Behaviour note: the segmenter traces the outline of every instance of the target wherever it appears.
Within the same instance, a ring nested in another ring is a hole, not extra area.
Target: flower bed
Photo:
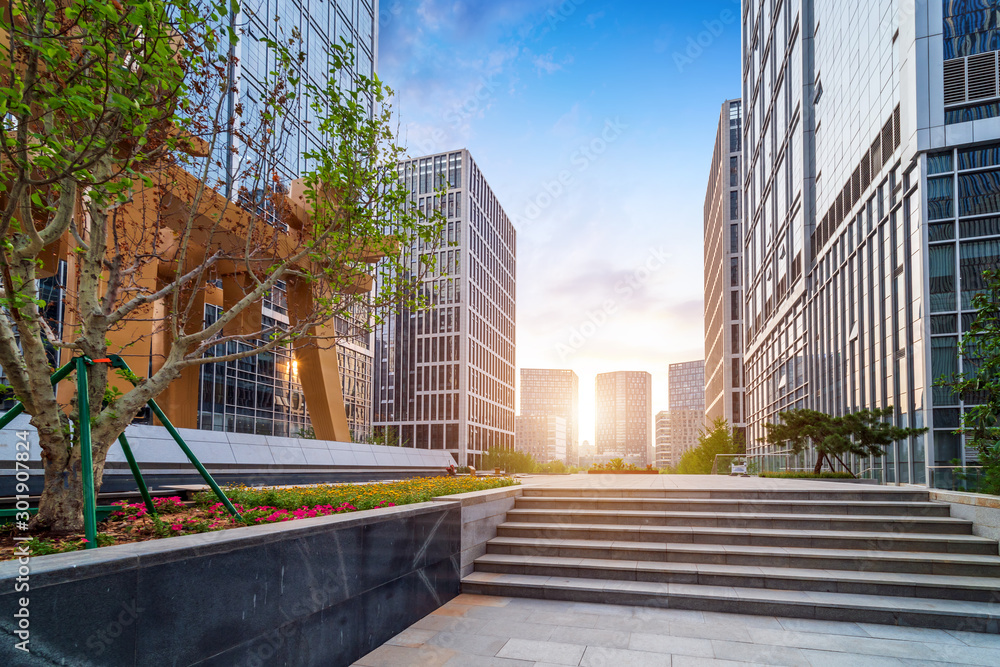
[[[183,503],[179,497],[153,499],[157,514],[151,517],[143,503],[116,502],[118,509],[98,525],[98,544],[102,546],[214,531],[243,526],[282,522],[428,501],[435,497],[510,486],[518,483],[511,478],[438,477],[369,484],[332,484],[303,487],[253,488],[242,486],[229,487],[224,490],[243,517],[243,524],[231,516],[211,492],[197,494],[194,504]],[[32,556],[80,550],[87,546],[83,535],[58,536],[41,534],[26,543]],[[15,558],[15,546],[9,528],[0,540],[0,560]]]

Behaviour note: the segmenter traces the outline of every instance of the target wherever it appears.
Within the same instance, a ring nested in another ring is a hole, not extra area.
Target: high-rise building
[[[961,398],[933,383],[959,369],[958,335],[968,323],[971,297],[983,287],[982,270],[1000,264],[1000,91],[997,86],[996,6],[944,0],[919,3],[879,0],[852,6],[835,0],[797,0],[783,4],[777,15],[755,0],[743,14],[744,196],[748,450],[770,468],[809,466],[813,455],[794,460],[761,443],[765,425],[785,409],[806,407],[837,415],[867,407],[894,407],[896,424],[932,429],[888,448],[885,456],[850,461],[854,469],[890,483],[947,483],[929,478],[933,466],[947,466],[953,458],[968,464],[974,455],[953,432],[966,406]]]
[[[677,465],[673,460],[670,441],[670,415],[669,411],[661,411],[656,414],[654,422],[654,432],[655,442],[654,446],[655,456],[655,464],[657,468],[662,469]]]
[[[669,410],[670,428],[670,448],[672,465],[677,465],[684,453],[697,446],[699,437],[706,424],[705,411],[705,361],[700,360],[669,365],[668,371]]]
[[[643,466],[654,462],[652,449],[651,374],[641,371],[620,371],[596,375],[595,391],[596,403],[595,444],[598,454],[603,457],[620,457],[631,463]]]
[[[743,242],[741,220],[741,165],[742,117],[740,100],[728,100],[722,107],[704,206],[705,298],[705,393],[706,417],[709,421],[719,418],[725,418],[732,428],[741,430],[745,427],[742,370],[743,361],[742,316],[743,304],[741,267]]]
[[[438,207],[448,220],[438,244],[410,247],[411,265],[416,273],[420,255],[436,253],[436,264],[430,274],[419,277],[432,303],[429,308],[416,312],[400,311],[375,330],[374,410],[373,425],[378,432],[392,431],[403,446],[450,451],[459,465],[479,465],[483,453],[493,447],[508,449],[514,447],[516,231],[469,152],[463,150],[418,158],[404,163],[402,172],[414,206],[430,212]],[[444,195],[437,191],[442,184],[448,189]]]
[[[565,462],[570,465],[577,465],[579,460],[579,428],[578,423],[579,379],[573,370],[550,369],[520,369],[520,416],[542,416],[553,415],[563,417],[566,421],[566,447]]]
[[[236,46],[238,77],[229,108],[243,107],[241,118],[252,127],[260,110],[258,102],[273,69],[272,55],[261,39],[281,40],[297,32],[304,45],[309,45],[306,69],[315,83],[322,86],[328,75],[329,46],[342,38],[354,45],[354,73],[372,78],[377,69],[379,0],[332,0],[328,3],[310,3],[299,0],[250,0],[244,3],[239,18],[243,34]],[[198,428],[291,437],[311,431],[309,412],[291,345],[252,358],[204,365],[199,372]],[[363,439],[370,433],[372,355],[367,335],[358,334],[337,342],[341,390],[351,436]],[[310,124],[308,104],[299,106],[299,116],[285,119],[289,134],[282,142],[283,149],[265,157],[251,155],[239,156],[245,161],[265,161],[255,172],[272,175],[280,187],[286,187],[308,167],[305,153],[323,141],[314,123]],[[240,184],[257,194],[260,184],[241,183],[241,168],[232,150],[237,140],[231,137],[229,143],[219,141],[218,179],[227,185],[226,196],[236,199]],[[286,286],[281,282],[263,303],[262,316],[266,324],[288,325]],[[206,319],[213,322],[223,311],[222,305],[205,304]],[[190,396],[186,391],[180,400],[190,402]],[[336,328],[340,334],[344,324],[338,320]]]
[[[567,454],[567,421],[563,416],[549,415],[520,415],[515,418],[515,448],[519,451],[530,454],[538,463],[547,463],[557,460],[566,462]]]

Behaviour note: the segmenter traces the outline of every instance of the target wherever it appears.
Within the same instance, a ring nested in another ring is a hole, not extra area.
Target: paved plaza
[[[979,665],[993,667],[1000,665],[1000,635],[858,623],[823,621],[613,605],[469,595],[461,595],[355,663],[360,667],[547,667],[557,665],[601,667],[778,665],[824,667]]]

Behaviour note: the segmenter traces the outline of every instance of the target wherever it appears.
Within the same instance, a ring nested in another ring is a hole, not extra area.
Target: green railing
[[[90,418],[80,420],[77,425],[82,466],[84,505],[84,530],[88,548],[97,548],[97,510],[93,471],[93,465]],[[113,368],[123,369],[134,386],[136,377],[124,360],[119,355],[111,355],[105,359],[92,359],[85,356],[77,357],[56,371],[51,377],[53,386],[75,371],[76,377],[79,414],[90,416],[87,367],[100,363],[108,363]],[[184,441],[182,437],[154,400],[150,399],[147,404],[230,513],[239,520],[243,518],[222,490]],[[155,516],[155,507],[126,437],[123,432],[118,438],[148,512]],[[0,417],[0,429],[4,428],[16,417],[24,412],[24,406],[20,402]],[[0,516],[4,516],[10,511],[15,517],[19,510],[3,510]]]

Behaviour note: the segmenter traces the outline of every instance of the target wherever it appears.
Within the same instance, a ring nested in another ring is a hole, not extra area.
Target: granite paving
[[[823,621],[616,605],[462,594],[356,662],[357,667],[447,667],[576,665],[588,667],[697,666],[776,665],[828,667],[976,665],[986,667],[1000,666],[1000,635],[843,622]]]

